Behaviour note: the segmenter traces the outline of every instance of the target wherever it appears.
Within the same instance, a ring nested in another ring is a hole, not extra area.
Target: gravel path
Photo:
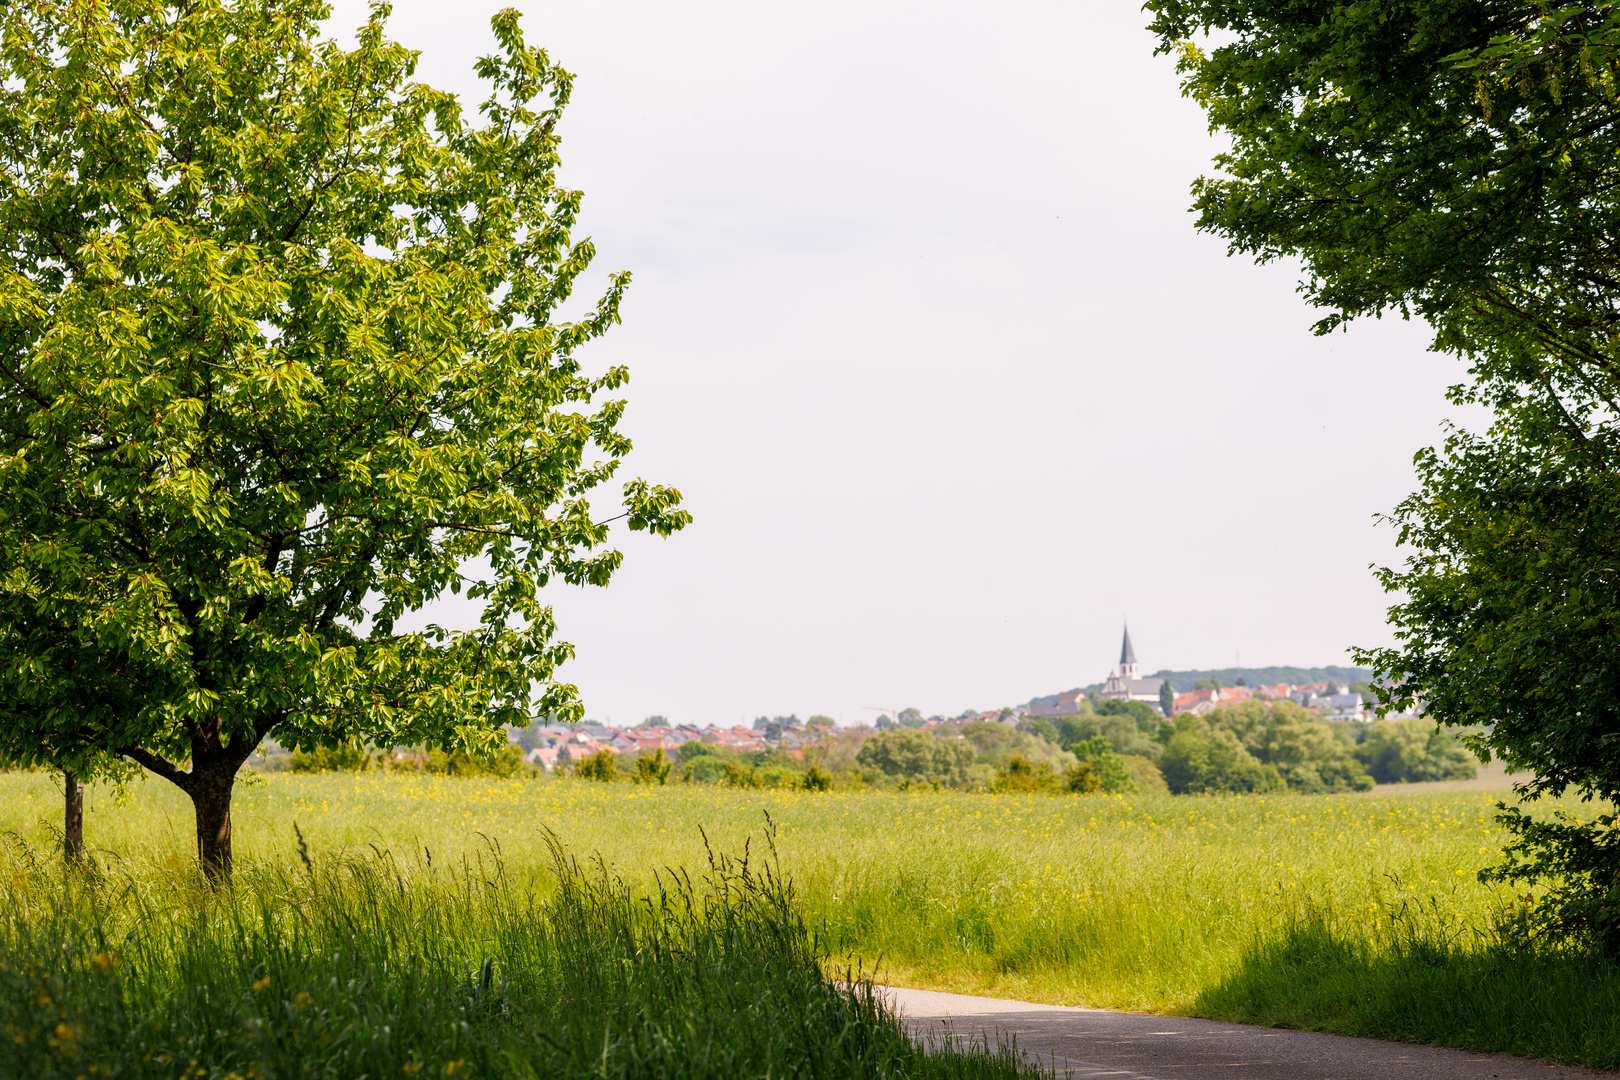
[[[1187,1018],[1125,1013],[887,987],[880,991],[906,1019],[915,1037],[967,1039],[1013,1035],[1026,1057],[1080,1080],[1107,1078],[1111,1080],[1568,1080],[1588,1076],[1616,1076],[1529,1059],[1378,1040]]]

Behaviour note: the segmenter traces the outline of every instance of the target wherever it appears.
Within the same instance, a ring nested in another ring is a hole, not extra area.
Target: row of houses
[[[1160,678],[1142,678],[1128,629],[1124,632],[1118,667],[1111,670],[1099,696],[1105,700],[1135,701],[1147,704],[1163,717],[1166,704],[1171,715],[1206,712],[1219,705],[1254,699],[1269,701],[1291,700],[1330,719],[1367,720],[1372,716],[1360,693],[1351,693],[1347,684],[1278,684],[1254,687],[1240,686],[1172,693]],[[1055,702],[1031,702],[1029,712],[1034,715],[1070,715],[1080,712],[1085,691],[1075,690],[1059,696]]]
[[[1316,712],[1327,719],[1350,720],[1365,720],[1370,718],[1368,707],[1359,692],[1350,692],[1348,685],[1341,683],[1289,684],[1281,683],[1268,686],[1239,686],[1188,691],[1174,694],[1172,714],[1207,712],[1218,705],[1250,700],[1275,701],[1290,700]]]
[[[620,753],[662,751],[673,761],[681,745],[693,741],[707,741],[738,751],[781,749],[798,754],[818,737],[814,733],[783,731],[775,738],[767,738],[767,732],[743,726],[723,727],[685,724],[672,727],[648,727],[620,729],[586,723],[572,726],[548,725],[532,730],[542,743],[525,754],[526,760],[549,771],[604,750]],[[508,737],[517,742],[522,733],[513,730]]]

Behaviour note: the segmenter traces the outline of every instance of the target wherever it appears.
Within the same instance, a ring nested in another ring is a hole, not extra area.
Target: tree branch
[[[172,783],[184,790],[189,791],[191,783],[191,774],[180,770],[161,756],[153,754],[138,746],[121,747],[117,752]]]

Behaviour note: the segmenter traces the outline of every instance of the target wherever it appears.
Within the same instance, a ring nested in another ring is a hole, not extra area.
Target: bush
[[[1031,763],[1021,754],[1014,754],[1002,768],[998,769],[992,784],[992,790],[1003,793],[1022,793],[1051,792],[1060,789],[1061,780],[1048,762]]]
[[[816,765],[811,765],[804,775],[802,785],[806,791],[821,792],[829,791],[832,786],[832,777]]]
[[[1082,760],[1069,767],[1063,774],[1063,789],[1071,793],[1080,794],[1094,793],[1102,790],[1101,778],[1090,762]]]
[[[520,774],[524,770],[525,764],[521,750],[511,743],[507,743],[491,755],[474,757],[460,750],[447,753],[441,750],[432,751],[427,756],[427,768],[429,772],[460,776],[483,776],[490,775],[507,778]]]
[[[722,762],[724,784],[731,787],[757,789],[763,787],[763,782],[756,769],[752,767],[742,767],[732,762]]]
[[[583,758],[575,768],[575,775],[581,778],[605,782],[615,781],[618,777],[618,765],[616,756],[611,749],[603,749]]]
[[[636,773],[634,778],[637,783],[650,785],[655,784],[661,786],[665,784],[672,770],[672,765],[661,749],[642,753],[635,761]]]
[[[1131,776],[1124,758],[1115,752],[1109,740],[1102,736],[1097,736],[1069,747],[1079,764],[1091,769],[1100,790],[1110,792],[1133,793],[1140,789]]]
[[[345,744],[335,748],[319,746],[309,750],[295,750],[290,764],[291,771],[301,773],[332,772],[364,772],[373,764],[373,755],[368,749],[352,744]]]
[[[722,778],[729,763],[710,753],[693,757],[686,766],[683,772],[683,779],[689,782],[714,783]]]

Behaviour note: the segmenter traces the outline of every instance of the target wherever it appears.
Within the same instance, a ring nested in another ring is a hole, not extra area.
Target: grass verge
[[[0,870],[0,1075],[31,1078],[152,1077],[221,1080],[418,1077],[610,1078],[899,1077],[1013,1080],[1035,1076],[1007,1047],[921,1052],[860,979],[829,980],[821,944],[805,925],[798,897],[773,858],[712,856],[702,874],[660,873],[651,892],[632,888],[601,865],[580,865],[552,838],[546,869],[511,869],[494,846],[445,866],[423,854],[402,860],[381,848],[261,865],[240,873],[219,893],[187,876],[160,878],[132,865],[70,873],[22,845]]]
[[[572,851],[596,853],[625,880],[626,895],[658,897],[667,866],[707,874],[703,832],[722,850],[740,850],[767,810],[781,825],[782,864],[796,882],[799,915],[838,965],[882,964],[873,975],[898,985],[1064,1004],[1204,1016],[1541,1056],[1569,1064],[1620,1068],[1620,969],[1573,955],[1514,949],[1496,929],[1524,898],[1476,879],[1504,839],[1491,818],[1499,792],[1461,791],[1344,795],[1065,797],[933,793],[732,791],[724,788],[442,778],[281,775],[242,791],[237,805],[238,851],[248,879],[297,865],[295,824],[317,849],[376,859],[373,848],[430,853],[435,866],[476,865],[498,838],[514,897],[551,895],[555,874],[544,830],[556,830]],[[156,782],[133,785],[125,805],[113,806],[106,788],[92,791],[86,836],[112,866],[127,858],[131,879],[189,874],[190,821],[184,800]],[[47,852],[62,797],[52,777],[0,774],[0,831]],[[1564,809],[1586,815],[1598,809],[1571,801]]]

